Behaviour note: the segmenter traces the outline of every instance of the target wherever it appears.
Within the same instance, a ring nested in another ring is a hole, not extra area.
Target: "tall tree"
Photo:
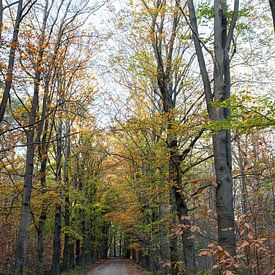
[[[4,9],[12,6],[13,5],[17,4],[17,8],[16,17],[13,28],[13,33],[10,45],[10,50],[8,60],[8,65],[6,75],[4,81],[4,88],[3,95],[1,100],[0,109],[0,123],[2,122],[4,117],[10,93],[12,86],[15,62],[16,58],[16,54],[18,47],[18,40],[21,22],[24,17],[30,10],[37,0],[32,1],[28,1],[24,6],[23,0],[16,1],[11,3],[4,7],[2,0],[1,0],[0,5],[0,40],[2,45],[1,37],[3,25],[3,13]]]
[[[230,113],[227,108],[220,106],[222,102],[230,97],[231,78],[230,75],[230,53],[234,30],[238,15],[239,4],[238,0],[234,0],[234,10],[230,25],[228,28],[228,20],[226,11],[227,7],[226,1],[222,1],[218,0],[214,2],[214,54],[212,57],[214,64],[214,87],[212,91],[210,77],[207,70],[203,49],[205,45],[199,36],[196,13],[193,0],[188,1],[190,24],[193,34],[193,38],[204,87],[204,91],[208,113],[211,120],[221,122],[227,119]],[[216,193],[216,202],[218,229],[218,236],[219,242],[233,257],[236,253],[236,247],[235,228],[233,202],[232,158],[230,129],[223,129],[214,131],[213,140],[214,158],[217,184]],[[213,100],[218,106],[212,105]],[[184,14],[183,8],[182,13]]]

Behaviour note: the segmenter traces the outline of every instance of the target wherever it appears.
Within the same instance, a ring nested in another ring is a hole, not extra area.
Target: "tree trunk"
[[[167,215],[164,204],[162,202],[160,205],[160,217],[161,221],[160,228],[160,241],[161,245],[160,249],[161,255],[161,264],[160,268],[161,270],[161,274],[166,275],[169,273],[169,269],[167,265],[167,264],[169,260],[169,245],[167,239],[168,241],[168,227],[166,222],[165,219]]]
[[[30,204],[32,187],[33,173],[34,163],[33,163],[35,147],[34,142],[34,128],[28,130],[27,139],[27,149],[26,164],[24,182],[24,186],[22,202],[22,207],[21,222],[18,236],[16,244],[15,255],[15,259],[16,269],[15,274],[23,274],[24,263],[24,259],[26,254],[27,238],[29,225],[30,213]]]
[[[103,234],[101,246],[101,257],[99,258],[103,259],[106,259],[108,256],[109,240],[109,231],[110,225],[106,222],[104,222],[104,224],[102,228],[102,234]]]
[[[231,171],[232,161],[231,143],[230,130],[225,129],[215,131],[213,138],[213,143],[215,170],[217,183],[216,194],[216,202],[219,244],[223,246],[231,255],[235,255],[236,244],[234,228],[233,188],[233,183]],[[234,1],[234,10],[229,29],[227,33],[227,19],[225,13],[226,5],[226,1],[218,0],[214,2],[214,92],[214,101],[219,104],[230,97],[230,67],[229,52],[234,30],[238,15],[239,1],[237,0]],[[229,114],[229,110],[223,107],[214,107],[210,104],[213,99],[210,82],[199,37],[197,22],[193,0],[188,0],[189,13],[193,34],[193,38],[203,82],[207,108],[211,120],[222,121],[226,119]]]
[[[275,0],[269,0],[269,2],[271,10],[273,22],[273,27],[275,32]]]
[[[197,274],[196,261],[195,252],[194,241],[193,243],[191,236],[192,238],[191,229],[190,231],[191,225],[190,220],[188,216],[188,211],[186,203],[184,198],[181,193],[181,189],[176,191],[176,196],[177,206],[180,224],[184,226],[183,229],[182,238],[184,253],[185,271],[187,275],[190,275]]]
[[[232,161],[231,140],[230,129],[217,130],[213,136],[214,160],[217,184],[216,193],[216,204],[218,228],[218,234],[219,244],[223,246],[233,257],[236,252],[236,244],[234,228],[233,188],[232,171]],[[215,15],[214,20],[214,51],[215,55],[214,74],[214,100],[219,104],[230,96],[230,76],[228,51],[230,50],[226,48],[227,40],[227,20],[224,12],[227,4],[221,0],[218,1],[215,1],[214,8]],[[214,109],[213,117],[215,121],[220,121],[225,120],[229,114],[229,111],[223,107],[218,107]]]
[[[196,266],[194,244],[192,239],[190,238],[191,234],[191,225],[189,220],[187,219],[188,213],[187,205],[183,196],[181,196],[182,180],[181,171],[180,167],[182,159],[178,151],[178,144],[177,137],[171,133],[167,138],[168,142],[168,146],[170,151],[169,170],[169,181],[172,185],[170,193],[170,201],[174,223],[176,226],[177,222],[177,218],[179,217],[179,222],[184,224],[185,228],[181,235],[182,240],[184,249],[184,256],[185,270],[187,275],[191,275],[196,274]],[[179,261],[179,257],[174,253],[178,253],[176,246],[177,245],[176,240],[170,240],[170,248],[172,267],[171,274],[178,274],[179,271],[177,267],[173,268],[173,263]],[[169,123],[168,127],[168,131],[171,131],[174,120],[173,118]],[[182,221],[182,214],[184,215],[184,219]],[[169,107],[170,111],[173,108]]]
[[[81,264],[81,251],[80,244],[81,246],[80,241],[78,238],[76,241],[76,246],[75,244],[76,248],[75,246],[76,252],[75,250],[76,258],[76,266],[80,266]]]
[[[53,244],[53,248],[52,267],[52,274],[60,274],[60,263],[61,243],[61,205],[58,204],[56,207],[55,212],[54,231]]]
[[[85,250],[86,234],[86,215],[85,210],[81,209],[80,215],[81,219],[81,227],[82,237],[83,239],[80,244],[81,245],[80,250],[81,253],[80,258],[81,264],[84,265],[85,263]]]
[[[177,236],[176,237],[173,233],[175,228],[174,227],[177,223],[177,215],[176,198],[175,189],[173,186],[170,191],[170,206],[171,208],[170,213],[171,217],[170,226],[170,254],[171,270],[171,274],[173,275],[177,275],[179,270],[178,270],[177,266],[179,259],[178,255],[178,251]]]
[[[4,1],[0,0],[0,48],[2,45],[2,38],[3,22],[3,10],[4,12],[3,6],[3,2]]]
[[[69,269],[69,262],[70,244],[70,236],[68,231],[70,227],[69,207],[69,198],[67,194],[65,198],[64,216],[65,230],[66,230],[64,238],[64,242],[63,259],[62,270],[64,271],[68,271]]]
[[[34,164],[34,156],[36,145],[35,140],[40,137],[38,133],[35,139],[35,133],[34,124],[36,120],[38,106],[39,104],[39,98],[40,76],[40,71],[36,70],[34,81],[34,89],[32,101],[31,110],[29,116],[29,122],[30,127],[27,131],[27,144],[26,165],[25,170],[24,183],[22,203],[22,211],[21,222],[18,236],[16,244],[15,255],[16,274],[22,274],[24,266],[24,258],[26,253],[26,249],[28,233],[29,222],[30,208],[32,187]],[[38,64],[42,63],[41,62],[42,56],[42,51],[40,54]]]
[[[61,206],[59,203],[56,206],[55,213],[54,234],[53,243],[53,247],[52,268],[52,273],[55,274],[59,274],[60,272],[60,265],[61,243],[61,218],[62,220],[61,211]],[[56,161],[56,179],[57,187],[60,183],[61,179],[62,157],[62,121],[59,121],[57,131],[57,140]]]
[[[45,224],[47,217],[47,206],[44,197],[41,206],[41,212],[39,218],[38,226],[37,247],[37,274],[40,275],[44,274],[44,238]],[[46,174],[47,156],[45,150],[46,145],[47,144],[43,143],[45,133],[42,140],[42,157],[40,173],[41,178],[41,182],[42,194],[44,195],[46,192]]]
[[[7,72],[5,78],[5,85],[3,95],[0,106],[0,123],[2,122],[5,114],[7,104],[10,94],[11,86],[12,88],[13,76],[16,50],[18,46],[18,38],[22,14],[23,4],[23,0],[19,0],[18,2],[16,19],[15,21],[12,38],[10,51],[9,56]],[[2,26],[0,26],[1,31],[2,30]],[[3,10],[3,5],[2,8]]]
[[[35,138],[35,130],[34,125],[36,121],[39,104],[39,93],[41,77],[40,65],[42,61],[44,50],[43,46],[46,24],[46,15],[47,5],[46,3],[43,21],[43,26],[41,36],[39,42],[39,49],[37,65],[35,67],[34,88],[31,109],[29,116],[29,128],[27,131],[27,148],[26,163],[22,204],[22,215],[18,238],[16,243],[15,256],[16,274],[22,274],[24,266],[24,259],[26,252],[27,239],[28,235],[29,220],[31,197],[33,176],[34,164],[34,157],[36,145],[36,141],[40,139],[41,132],[39,130]],[[13,39],[14,44],[11,49],[13,56],[9,61],[8,74],[10,78],[6,84],[0,110],[0,121],[2,121],[4,115],[6,102],[4,98],[6,93],[9,95],[12,83],[12,78],[15,54],[18,40],[19,25],[21,20],[22,6],[23,1],[19,1],[18,6],[17,16],[15,24],[16,30],[14,30]],[[40,232],[40,238],[43,237],[43,232]],[[39,126],[43,125],[43,119]],[[43,97],[47,99],[47,94]],[[43,103],[43,108],[47,108],[44,105]],[[43,248],[43,244],[39,249]]]
[[[73,248],[72,238],[71,238],[69,233],[71,221],[70,223],[70,208],[69,187],[69,176],[68,169],[70,154],[70,126],[69,121],[66,121],[65,126],[66,126],[65,137],[65,143],[64,148],[65,146],[64,165],[64,181],[66,190],[65,191],[66,193],[65,198],[64,217],[65,227],[66,229],[64,241],[63,260],[63,270],[66,271],[72,268],[73,266],[74,253]]]
[[[112,256],[116,257],[116,236],[114,236],[113,239],[113,252],[114,250],[113,254],[115,254]]]
[[[85,250],[85,265],[88,266],[92,263],[92,219],[88,217],[87,226],[86,234],[85,245],[84,244]]]

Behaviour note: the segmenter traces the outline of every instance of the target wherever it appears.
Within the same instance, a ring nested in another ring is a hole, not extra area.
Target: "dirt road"
[[[100,265],[94,269],[88,272],[87,275],[133,275],[128,273],[126,268],[125,261],[119,258],[115,258],[108,260],[105,264],[101,265]]]

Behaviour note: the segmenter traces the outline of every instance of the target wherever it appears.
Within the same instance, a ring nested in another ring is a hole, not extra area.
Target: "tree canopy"
[[[274,1],[246,0],[242,1],[144,0],[107,1],[45,0],[0,1],[0,245],[1,249],[0,274],[76,274],[98,260],[110,257],[127,257],[141,266],[150,274],[226,274],[275,274],[272,251],[274,246],[274,78],[275,72]]]

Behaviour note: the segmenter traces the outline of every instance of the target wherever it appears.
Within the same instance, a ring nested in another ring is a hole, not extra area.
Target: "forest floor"
[[[141,267],[137,265],[132,261],[128,259],[115,258],[111,258],[107,260],[102,260],[95,263],[89,267],[89,271],[78,273],[78,275],[145,275],[146,273]]]

